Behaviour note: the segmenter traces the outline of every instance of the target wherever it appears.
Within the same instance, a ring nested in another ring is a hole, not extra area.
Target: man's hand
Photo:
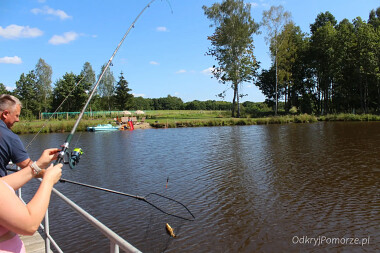
[[[61,150],[57,148],[50,148],[52,149],[48,149],[44,150],[41,156],[36,163],[42,169],[44,169],[48,167],[51,162],[57,159],[58,155]],[[42,173],[43,173],[45,173],[41,171],[39,174]],[[42,174],[41,178],[44,175]],[[40,177],[39,175],[37,176]]]

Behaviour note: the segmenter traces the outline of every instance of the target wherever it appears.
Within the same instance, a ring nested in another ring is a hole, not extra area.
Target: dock
[[[41,235],[38,233],[40,232],[36,232],[34,235],[30,236],[19,235],[24,244],[27,253],[45,253],[45,242]]]

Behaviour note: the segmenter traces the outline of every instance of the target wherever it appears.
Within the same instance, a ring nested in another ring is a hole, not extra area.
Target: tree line
[[[22,73],[18,81],[16,81],[16,88],[12,91],[8,91],[2,83],[0,83],[0,94],[11,94],[19,98],[23,105],[22,116],[30,119],[39,117],[41,112],[52,112],[59,108],[58,112],[76,112],[81,111],[88,98],[96,80],[95,72],[88,61],[84,64],[80,74],[66,73],[54,83],[54,88],[51,83],[52,67],[40,58],[34,69],[30,71],[26,74]],[[134,97],[122,72],[120,74],[117,82],[111,70],[108,67],[89,106],[88,110],[96,111],[151,110],[231,110],[231,103],[223,101],[217,101],[213,100],[203,101],[196,100],[188,102],[183,102],[181,98],[170,96],[159,98],[152,98]],[[105,65],[103,65],[100,72],[102,72]]]
[[[252,82],[256,84],[266,97],[266,103],[277,114],[279,101],[283,102],[285,112],[295,108],[298,112],[311,114],[344,113],[380,113],[380,7],[371,11],[367,22],[358,17],[351,21],[344,19],[338,23],[334,16],[329,12],[321,13],[317,16],[314,23],[310,25],[310,34],[304,33],[291,19],[291,14],[284,10],[283,6],[273,6],[267,11],[263,11],[263,18],[261,23],[256,23],[251,16],[250,4],[246,4],[243,0],[225,0],[220,3],[215,3],[211,7],[203,6],[204,14],[213,22],[209,27],[215,27],[215,32],[207,38],[212,43],[207,54],[215,58],[218,64],[213,69],[213,75],[220,83],[229,85],[234,91],[232,117],[236,109],[239,118],[239,100],[244,94],[239,94],[239,87],[245,82]],[[266,35],[266,40],[269,45],[272,61],[271,67],[257,72],[259,65],[254,55],[254,43],[252,36],[260,33],[260,28]]]
[[[310,36],[304,33],[292,21],[285,24],[277,37],[271,37],[270,44],[271,53],[275,60],[270,68],[262,71],[258,78],[257,84],[267,98],[268,104],[275,104],[276,91],[285,103],[285,109],[288,110],[294,106],[299,108],[300,112],[321,114],[334,113],[380,113],[380,8],[371,11],[367,22],[358,17],[351,21],[344,19],[338,23],[334,16],[329,12],[321,13],[316,18],[314,23],[310,25]],[[278,80],[278,91],[274,85],[276,76]],[[278,70],[276,75],[276,65]]]

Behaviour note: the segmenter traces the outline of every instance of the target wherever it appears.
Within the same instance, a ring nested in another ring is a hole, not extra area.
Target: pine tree
[[[132,89],[128,88],[128,83],[125,79],[123,75],[123,71],[122,73],[121,71],[118,83],[116,85],[115,100],[116,98],[116,105],[119,110],[124,110],[131,109],[133,105],[133,95],[129,93],[131,90]]]

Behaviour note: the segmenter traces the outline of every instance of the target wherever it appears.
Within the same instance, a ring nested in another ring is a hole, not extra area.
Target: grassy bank
[[[365,114],[361,115],[355,114],[329,114],[331,115],[322,116],[318,117],[318,120],[321,121],[380,121],[380,115]]]
[[[284,116],[276,117],[254,118],[219,118],[197,119],[168,119],[154,122],[150,122],[151,126],[157,128],[162,128],[166,127],[170,128],[179,127],[190,127],[213,126],[222,126],[245,125],[252,125],[275,124],[298,123],[308,123],[317,122],[318,120],[315,116],[309,115],[298,115],[296,116]]]
[[[21,121],[15,124],[12,129],[15,133],[19,134],[38,133],[41,129],[41,133],[64,132],[70,132],[74,125],[76,121],[74,120],[52,120],[48,122],[44,127],[45,121],[37,120],[39,121]],[[113,119],[98,119],[94,120],[82,119],[78,126],[77,131],[86,131],[87,126],[93,126],[98,124],[102,124],[111,123]]]
[[[337,114],[322,116],[318,116],[305,114],[299,115],[290,115],[274,117],[252,118],[230,118],[230,112],[218,111],[154,111],[146,113],[146,120],[152,127],[159,128],[193,127],[212,126],[254,125],[273,124],[302,123],[311,123],[319,121],[380,121],[380,116],[376,115]],[[15,133],[19,134],[36,133],[41,130],[42,133],[59,132],[70,132],[76,121],[74,120],[53,120],[48,122],[44,128],[42,128],[46,121],[23,121],[16,123],[12,129]],[[115,122],[112,118],[104,118],[100,119],[83,119],[79,125],[77,131],[85,131],[88,126],[94,126],[98,124],[113,123]]]

